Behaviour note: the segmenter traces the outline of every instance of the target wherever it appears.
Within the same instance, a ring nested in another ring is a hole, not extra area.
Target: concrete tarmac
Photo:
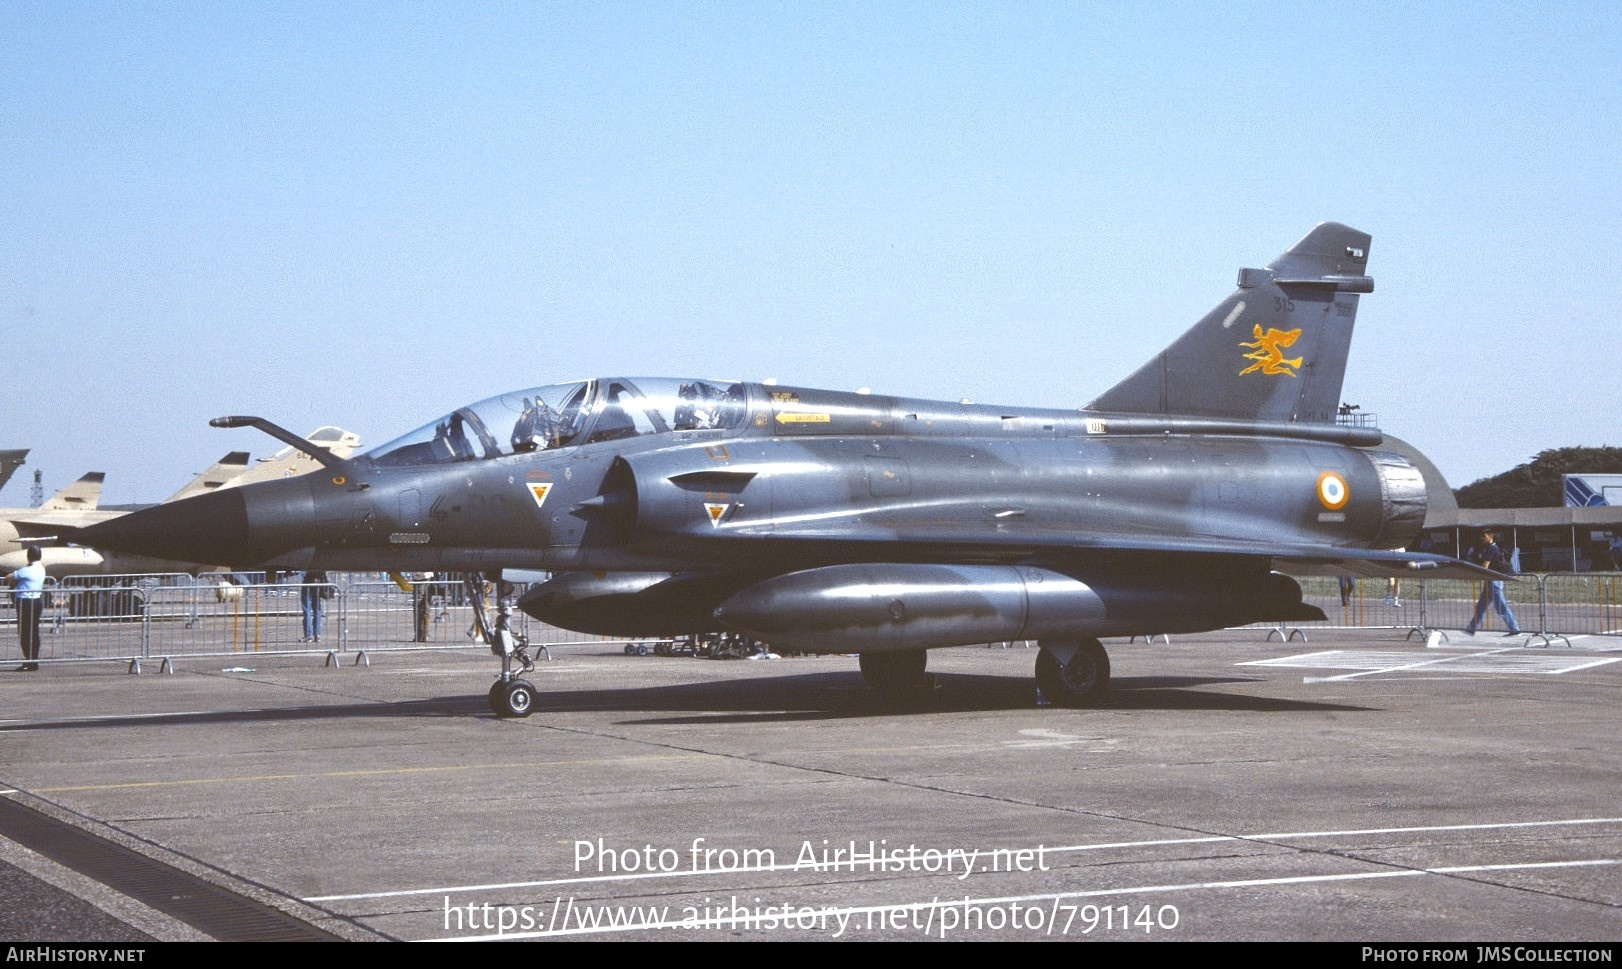
[[[1109,642],[1115,689],[1102,709],[1039,706],[1032,678],[1035,648],[960,648],[930,654],[939,687],[892,703],[866,688],[851,656],[742,661],[627,656],[612,644],[560,648],[531,675],[542,696],[528,720],[498,720],[485,700],[497,663],[481,650],[370,652],[371,667],[322,668],[321,657],[250,654],[181,660],[174,674],[130,675],[113,663],[48,664],[40,673],[0,673],[0,783],[11,800],[346,939],[1010,939],[1606,942],[1622,937],[1622,754],[1618,739],[1622,641],[1593,637],[1552,648],[1524,648],[1523,640],[1454,636],[1431,649],[1392,630],[1310,630],[1311,644],[1243,630],[1132,644]],[[200,939],[209,932],[24,847],[0,838],[1,935],[18,940]]]

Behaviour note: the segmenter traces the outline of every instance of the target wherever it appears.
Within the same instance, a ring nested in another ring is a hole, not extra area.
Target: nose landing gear
[[[502,669],[500,676],[489,690],[488,699],[492,710],[499,716],[505,718],[525,718],[533,712],[538,698],[538,690],[532,682],[523,679],[521,675],[534,672],[535,664],[529,653],[527,639],[511,630],[510,624],[512,609],[507,583],[498,581],[498,601],[496,622],[488,634],[492,653],[501,659]]]

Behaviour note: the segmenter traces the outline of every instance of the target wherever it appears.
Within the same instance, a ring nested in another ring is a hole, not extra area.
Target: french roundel
[[[1324,471],[1317,478],[1317,496],[1324,507],[1330,510],[1338,510],[1344,507],[1349,499],[1349,490],[1345,479],[1338,473],[1331,471]]]

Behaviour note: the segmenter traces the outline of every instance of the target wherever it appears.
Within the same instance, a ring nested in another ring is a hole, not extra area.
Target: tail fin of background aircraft
[[[99,502],[105,476],[104,472],[91,472],[85,474],[78,480],[58,492],[40,506],[41,511],[84,511],[95,510]]]
[[[23,464],[29,449],[12,449],[10,450],[0,450],[0,488],[3,488],[16,469]]]
[[[1372,291],[1373,280],[1365,274],[1371,237],[1339,223],[1323,222],[1264,269],[1240,269],[1238,289],[1153,360],[1088,405],[1091,410],[1140,414],[1215,417],[1255,420],[1334,423],[1360,294]]]
[[[164,500],[165,504],[217,489],[247,470],[249,459],[248,451],[234,451],[229,453],[207,470],[199,475],[181,489]]]

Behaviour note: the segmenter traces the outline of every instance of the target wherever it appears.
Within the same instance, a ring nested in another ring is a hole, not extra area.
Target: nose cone
[[[188,499],[159,505],[86,527],[70,538],[77,545],[193,564],[232,567],[256,566],[295,549],[315,544],[315,516],[309,488],[305,483],[292,479],[212,492]]]

